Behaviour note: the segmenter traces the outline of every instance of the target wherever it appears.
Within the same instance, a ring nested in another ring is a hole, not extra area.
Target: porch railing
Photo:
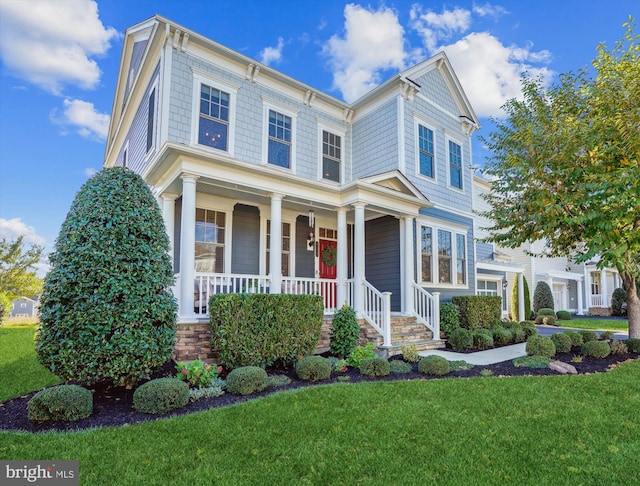
[[[233,293],[265,293],[269,292],[270,278],[266,276],[239,274],[220,274],[196,273],[194,287],[194,310],[197,315],[207,315],[207,304],[211,295]]]
[[[437,291],[432,294],[426,291],[416,283],[412,281],[412,285],[414,308],[414,314],[419,322],[420,322],[433,332],[433,340],[440,340],[440,328],[439,305],[440,295]]]
[[[382,335],[383,339],[383,346],[387,347],[391,346],[391,292],[379,292],[375,287],[364,279],[364,288],[363,317],[368,323]]]
[[[303,278],[301,277],[282,277],[282,294],[307,295],[322,295],[326,314],[335,311],[336,307],[343,304],[337,302],[337,281],[332,279]]]
[[[595,294],[591,295],[591,307],[602,307],[604,306],[604,302],[603,295],[601,294]]]

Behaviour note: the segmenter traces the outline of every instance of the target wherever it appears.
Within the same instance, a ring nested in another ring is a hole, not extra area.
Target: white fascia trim
[[[522,273],[525,271],[524,267],[517,266],[513,266],[505,265],[497,263],[492,263],[484,261],[476,261],[476,270],[485,270],[498,271],[512,273]],[[481,278],[485,279],[484,274]]]

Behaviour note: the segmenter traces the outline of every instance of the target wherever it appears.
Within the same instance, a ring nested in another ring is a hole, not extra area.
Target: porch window
[[[439,283],[444,283],[451,284],[452,282],[451,270],[452,248],[452,243],[451,232],[440,230],[438,230],[438,267]]]
[[[230,94],[202,83],[201,87],[200,98],[198,142],[200,144],[222,150],[227,151],[228,145],[229,114],[230,102]]]
[[[466,267],[465,236],[461,234],[456,234],[457,273],[457,284],[462,285],[466,284]]]
[[[478,280],[477,285],[477,289],[476,293],[480,296],[498,296],[498,281],[482,280]]]
[[[422,282],[432,282],[432,267],[433,245],[433,230],[429,227],[421,226],[421,250]]]
[[[432,178],[434,178],[434,152],[433,131],[421,125],[418,125],[419,147],[419,174]]]
[[[214,273],[224,273],[225,269],[224,260],[225,230],[225,222],[226,216],[224,212],[197,208],[196,213],[195,256],[195,268],[196,272]]]
[[[323,130],[322,133],[322,163],[323,165],[322,170],[323,178],[331,181],[340,182],[341,143],[341,137],[330,132]]]
[[[268,163],[285,168],[291,168],[292,125],[292,118],[288,116],[270,109],[268,116]]]
[[[600,272],[592,272],[591,275],[591,294],[594,295],[599,295],[600,293],[600,279],[601,275]]]
[[[282,255],[281,266],[282,276],[290,276],[290,261],[291,239],[290,223],[282,222]],[[270,247],[271,225],[270,219],[267,222],[266,256],[266,273],[270,274]]]
[[[463,189],[462,174],[462,165],[461,146],[453,141],[449,141],[448,145],[449,147],[449,155],[450,177],[449,182],[451,186],[459,189]]]

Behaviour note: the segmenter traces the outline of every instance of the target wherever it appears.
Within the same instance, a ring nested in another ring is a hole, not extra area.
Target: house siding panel
[[[295,275],[298,277],[311,278],[315,277],[315,252],[307,250],[307,239],[311,230],[309,227],[309,220],[307,216],[298,216],[296,220],[296,229],[295,252],[296,257],[295,264]]]
[[[485,243],[477,243],[476,248],[476,256],[477,260],[493,260],[493,245]]]
[[[259,271],[260,239],[259,228],[260,230],[260,214],[257,207],[240,204],[235,204],[233,215],[232,238],[232,254],[231,273],[258,275]]]
[[[353,143],[352,147],[353,161],[353,178],[357,179],[393,170],[398,168],[397,108],[396,99],[392,99],[374,111],[361,118],[356,119],[353,124]]]
[[[399,221],[395,218],[388,216],[380,218],[366,222],[365,229],[366,234],[365,243],[365,274],[368,281],[381,292],[391,292],[391,311],[401,311],[400,251],[400,238]]]

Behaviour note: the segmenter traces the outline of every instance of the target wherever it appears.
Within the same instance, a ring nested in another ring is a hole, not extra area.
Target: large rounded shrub
[[[324,380],[330,378],[332,367],[328,360],[321,356],[307,356],[298,361],[295,366],[295,370],[298,377],[303,380],[314,381]]]
[[[376,357],[372,358],[367,358],[362,360],[359,367],[361,374],[365,376],[377,377],[380,376],[388,376],[390,373],[390,365],[389,361],[385,358],[381,357]]]
[[[40,307],[40,321],[42,325],[36,339],[36,349],[40,363],[66,381],[73,380],[87,384],[108,380],[117,385],[134,383],[170,358],[175,338],[177,305],[169,289],[174,280],[169,251],[170,245],[160,210],[149,188],[139,176],[125,168],[110,168],[103,170],[85,183],[76,196],[57,238],[54,251],[50,256],[51,269],[45,278]]]
[[[449,337],[449,342],[453,350],[460,350],[469,349],[473,347],[473,337],[472,332],[464,328],[458,328],[453,331]]]
[[[551,338],[555,346],[557,352],[561,353],[565,353],[570,352],[573,344],[571,337],[564,333],[554,333]]]
[[[259,392],[265,389],[268,385],[268,376],[265,370],[259,367],[253,366],[247,366],[234,369],[227,375],[226,384],[226,388],[229,393],[239,395],[247,395]]]
[[[582,349],[582,355],[586,356],[598,358],[604,358],[608,356],[611,352],[610,346],[607,342],[601,341],[588,341],[583,344]]]
[[[177,378],[160,378],[151,380],[137,388],[133,395],[133,406],[138,412],[149,414],[161,414],[184,407],[189,401],[189,388],[187,383]]]
[[[544,308],[551,309],[553,312],[554,307],[554,303],[553,294],[551,289],[548,284],[544,281],[539,281],[536,285],[534,292],[533,301],[533,311],[539,315],[539,310]]]
[[[575,331],[571,331],[569,330],[562,333],[566,336],[571,340],[571,343],[572,347],[575,346],[582,346],[583,342],[584,342],[582,334],[579,333]]]
[[[556,351],[555,345],[551,338],[538,335],[529,337],[526,344],[526,351],[527,355],[545,356],[550,358],[555,355]]]
[[[599,339],[595,331],[583,329],[578,331],[578,333],[582,336],[583,340],[583,344],[584,343],[591,341],[595,341]]]
[[[481,350],[487,349],[493,346],[494,342],[493,337],[490,330],[483,329],[479,329],[472,332],[474,348]]]
[[[90,390],[76,385],[60,385],[54,387],[45,389],[35,394],[29,401],[27,407],[27,412],[29,420],[37,423],[52,421],[78,421],[91,415],[93,408],[93,396]]]
[[[450,371],[450,365],[448,360],[443,357],[435,355],[430,355],[421,359],[418,365],[418,369],[420,373],[435,376],[440,376],[448,374]]]
[[[360,329],[355,312],[352,308],[345,304],[340,309],[336,311],[332,320],[330,335],[330,354],[343,358],[350,355],[350,354],[356,346],[360,337]]]

